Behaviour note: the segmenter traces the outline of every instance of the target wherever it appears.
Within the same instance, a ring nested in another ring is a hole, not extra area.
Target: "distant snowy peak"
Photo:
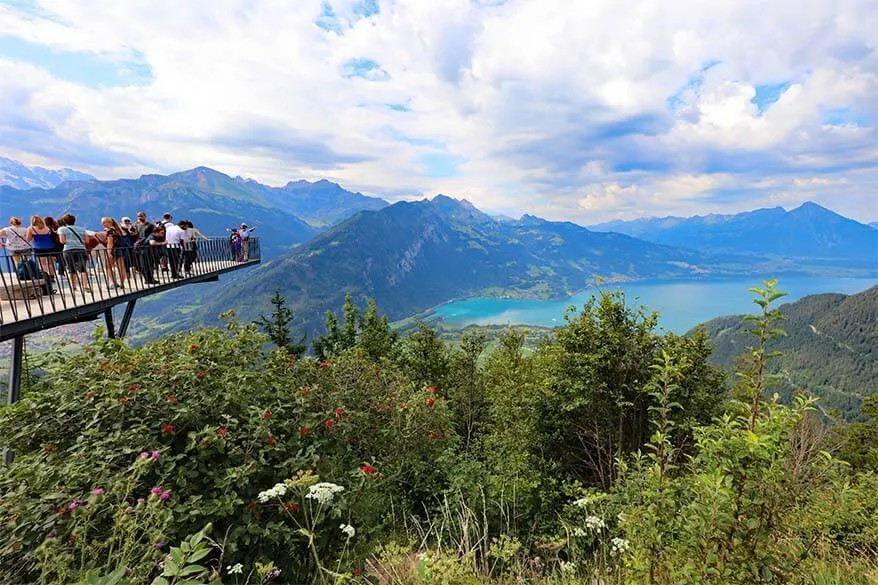
[[[29,167],[11,159],[0,157],[0,185],[7,185],[18,189],[41,188],[53,188],[66,181],[92,181],[97,179],[91,175],[67,168],[54,170],[41,167]]]

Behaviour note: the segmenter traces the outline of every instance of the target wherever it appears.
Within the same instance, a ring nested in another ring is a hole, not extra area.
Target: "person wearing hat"
[[[243,261],[248,261],[249,257],[249,233],[256,229],[256,226],[252,227],[248,227],[246,223],[242,223],[239,230],[238,230],[241,243]]]

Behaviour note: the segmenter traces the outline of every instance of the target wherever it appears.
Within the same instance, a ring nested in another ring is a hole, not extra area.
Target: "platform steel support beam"
[[[116,334],[114,324],[112,311],[112,307],[108,307],[104,312],[105,321],[107,329],[107,334],[110,339],[116,339]]]
[[[127,303],[117,334],[119,338],[123,338],[126,336],[128,327],[136,304],[136,299],[133,299]]]
[[[10,364],[7,391],[7,404],[11,405],[18,401],[20,397],[20,390],[22,375],[22,368],[24,349],[24,335],[13,338],[13,345]],[[15,454],[9,449],[4,449],[3,459],[5,464],[10,465]]]

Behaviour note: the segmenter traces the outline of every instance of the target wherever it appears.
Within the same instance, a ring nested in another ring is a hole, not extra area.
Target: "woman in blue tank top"
[[[52,230],[48,227],[40,216],[34,215],[31,218],[30,226],[27,231],[26,238],[31,244],[33,251],[39,259],[41,270],[49,275],[50,280],[55,280],[55,242]]]

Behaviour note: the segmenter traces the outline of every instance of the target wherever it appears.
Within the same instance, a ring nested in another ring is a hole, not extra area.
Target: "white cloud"
[[[182,2],[137,0],[123,2],[42,0],[34,12],[0,5],[0,35],[75,56],[85,54],[120,63],[135,57],[148,63],[154,80],[146,87],[105,87],[61,81],[38,67],[0,56],[0,152],[31,162],[77,167],[102,177],[177,170],[201,164],[277,184],[293,178],[329,177],[359,190],[415,196],[439,192],[472,199],[478,205],[512,214],[528,211],[589,223],[622,215],[734,211],[763,205],[772,200],[821,199],[861,219],[878,219],[878,99],[878,13],[872,0],[780,2],[676,0],[672,3],[550,0],[513,0],[491,7],[464,0],[381,0],[378,14],[364,18],[361,0],[330,0],[338,31],[317,27],[323,0]],[[757,107],[757,87],[783,83],[776,102]]]

